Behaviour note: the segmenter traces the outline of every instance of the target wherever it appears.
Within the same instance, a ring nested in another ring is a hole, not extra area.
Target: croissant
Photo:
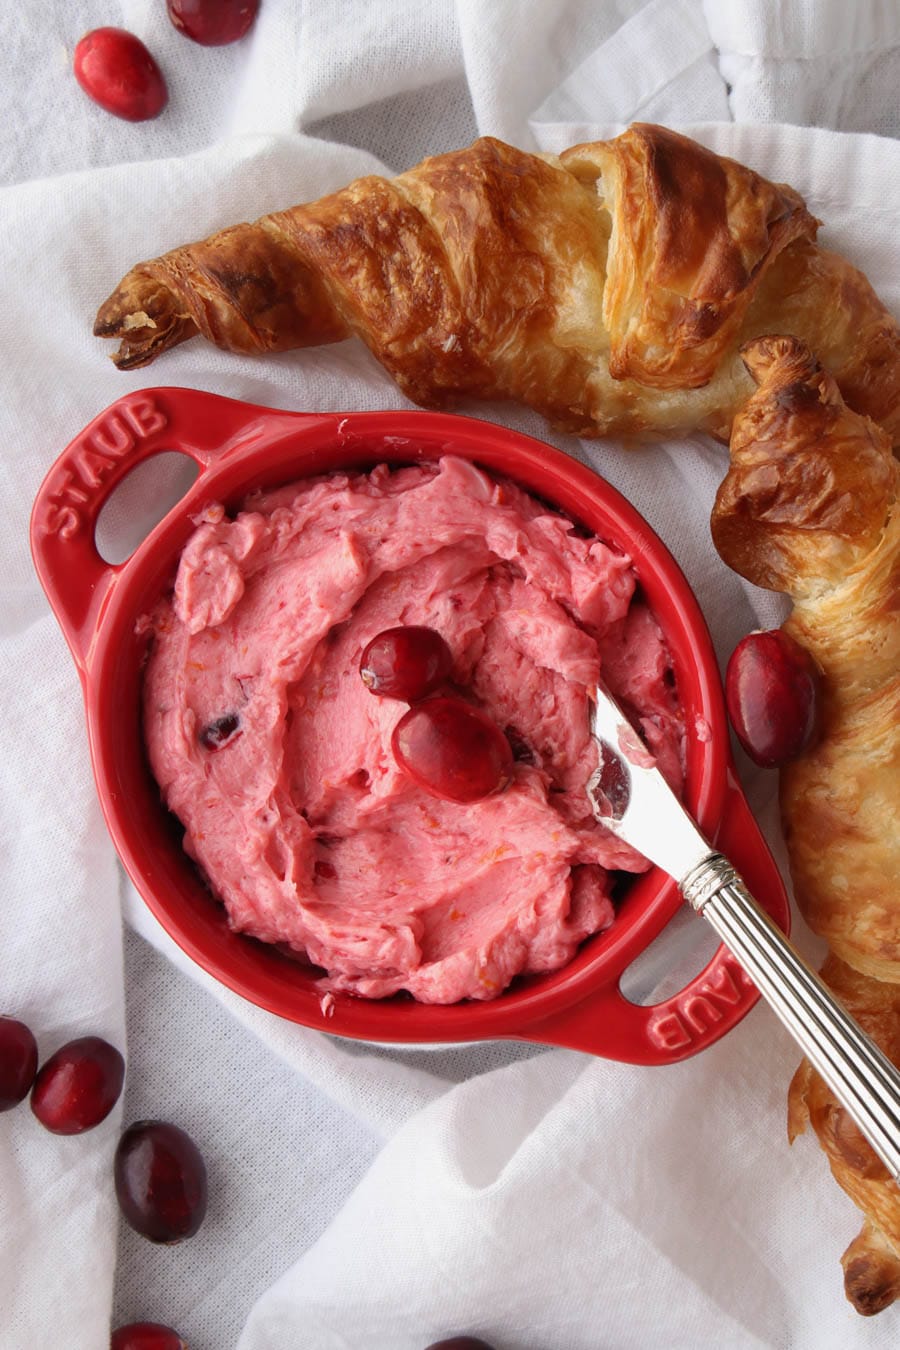
[[[539,410],[556,428],[587,436],[704,430],[726,440],[734,413],[753,389],[738,355],[743,341],[762,332],[792,332],[812,343],[850,403],[900,437],[900,331],[862,274],[841,257],[814,244],[818,224],[797,193],[658,125],[636,124],[614,140],[577,146],[557,156],[527,154],[489,137],[468,148],[428,159],[397,178],[364,177],[334,195],[241,224],[134,267],[100,308],[93,332],[121,343],[112,359],[120,369],[139,367],[198,333],[227,351],[256,354],[334,342],[354,335],[362,340],[412,401],[440,407],[459,397],[516,400]]]
[[[850,1302],[863,1316],[880,1312],[900,1296],[900,1189],[860,1132],[852,1119],[804,1058],[791,1081],[788,1097],[788,1135],[791,1142],[811,1124],[827,1157],[834,1178],[866,1216],[859,1234],[850,1244],[842,1257],[845,1291]],[[820,973],[834,994],[895,1064],[900,1064],[900,986],[881,982],[859,973],[833,955],[828,957]]]
[[[712,514],[713,541],[725,562],[754,583],[792,596],[793,609],[784,629],[811,652],[823,671],[823,728],[820,742],[780,771],[780,805],[796,900],[806,920],[831,948],[822,976],[893,1061],[900,1064],[900,538],[900,468],[887,435],[876,423],[847,409],[834,380],[795,338],[765,337],[749,343],[742,356],[758,389],[733,422],[729,470],[719,489]],[[811,1122],[837,1180],[866,1215],[864,1227],[844,1256],[846,1294],[861,1313],[876,1312],[900,1295],[900,1189],[826,1086],[804,1060],[789,1089],[789,1135],[792,1139]]]

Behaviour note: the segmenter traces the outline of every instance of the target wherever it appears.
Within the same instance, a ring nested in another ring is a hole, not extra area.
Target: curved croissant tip
[[[119,334],[122,338],[118,349],[110,355],[118,370],[131,370],[149,364],[162,353],[193,337],[198,330],[191,320],[178,318],[172,320],[168,327],[154,332],[143,326],[130,336],[126,333]]]
[[[740,348],[740,356],[760,392],[756,399],[773,400],[779,411],[789,413],[828,409],[832,415],[845,407],[844,400],[832,375],[824,368],[805,342],[790,335],[767,335],[750,340]]]
[[[807,345],[800,339],[790,335],[764,335],[749,340],[740,347],[740,354],[747,370],[758,385],[767,378],[772,370],[789,363],[794,369],[795,379],[798,367],[810,375],[817,373],[821,368]]]
[[[844,1285],[847,1299],[861,1316],[870,1317],[883,1311],[896,1301],[898,1291],[896,1283],[891,1276],[871,1267],[871,1263],[864,1256],[855,1259],[846,1266]]]
[[[112,359],[117,368],[124,370],[133,369],[151,362],[162,352],[188,339],[198,331],[189,315],[181,313],[170,290],[137,274],[131,274],[98,310],[92,330],[95,336],[107,339],[119,339],[120,344]]]

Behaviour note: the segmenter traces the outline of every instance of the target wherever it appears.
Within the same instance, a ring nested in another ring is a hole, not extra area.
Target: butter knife
[[[895,1180],[900,1181],[900,1073],[851,1016],[755,900],[727,858],[712,847],[667,784],[650,753],[615,700],[600,686],[591,693],[590,732],[598,747],[599,762],[586,787],[594,815],[601,824],[671,876],[692,908],[706,919],[740,963],[815,1068],[856,1123]]]

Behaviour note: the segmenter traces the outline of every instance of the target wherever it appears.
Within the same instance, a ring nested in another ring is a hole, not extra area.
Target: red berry
[[[92,100],[107,111],[125,120],[136,122],[154,118],[162,112],[168,100],[166,82],[156,61],[142,42],[133,34],[121,28],[102,27],[89,32],[77,43],[74,54],[74,73],[78,82]]]
[[[479,800],[505,787],[513,775],[512,749],[502,731],[482,712],[456,698],[438,697],[413,706],[398,722],[392,737],[392,749],[398,764],[418,783],[439,797],[463,803]]]
[[[399,626],[381,632],[368,643],[360,662],[360,675],[369,690],[376,695],[415,702],[433,692],[450,678],[453,668],[452,655],[444,639],[435,630],[422,626]]]
[[[112,1332],[110,1350],[187,1350],[186,1342],[171,1327],[155,1322],[128,1323]]]
[[[728,712],[737,737],[747,754],[758,764],[765,767],[775,767],[796,758],[817,741],[821,733],[821,670],[806,648],[779,629],[749,633],[735,648],[727,665],[725,687]]]
[[[38,1053],[36,1041],[31,1031],[24,1023],[7,1016],[0,1016],[0,1111],[10,1110],[24,1100],[32,1086],[37,1069]]]
[[[121,1092],[125,1069],[124,1059],[116,1048],[99,1037],[89,1036],[76,1039],[64,1045],[43,1064],[35,1080],[31,1096],[31,1109],[38,1120],[51,1132],[64,1135],[78,1134],[96,1126],[110,1113]]]
[[[116,1150],[114,1172],[116,1193],[123,1216],[136,1231],[153,1242],[173,1244],[194,1235],[202,1224],[207,1209],[207,1177],[205,1164],[199,1149],[187,1133],[173,1124],[156,1120],[133,1123],[123,1134]]]
[[[426,1347],[426,1350],[493,1350],[493,1347],[481,1339],[467,1336],[462,1336],[443,1340]]]
[[[172,24],[183,34],[201,45],[212,46],[226,45],[241,39],[250,28],[258,12],[259,0],[167,0],[167,11]]]

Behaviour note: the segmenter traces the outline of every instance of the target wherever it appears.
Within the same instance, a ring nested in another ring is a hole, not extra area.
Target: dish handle
[[[710,962],[684,988],[662,1002],[648,1006],[633,1003],[620,992],[619,977],[579,1003],[523,1031],[528,1040],[576,1049],[632,1064],[663,1065],[689,1058],[717,1041],[742,1020],[759,999],[759,991],[728,948],[720,944]],[[770,916],[787,935],[790,930],[790,906],[784,883],[743,793],[729,769],[725,806],[715,845],[743,874]]]
[[[177,451],[196,461],[202,472],[226,452],[244,444],[266,416],[270,430],[274,421],[283,419],[293,424],[316,420],[316,414],[277,413],[243,402],[187,388],[139,389],[123,396],[101,413],[75,437],[50,468],[37,494],[31,517],[31,547],[36,570],[82,675],[94,635],[113,584],[126,563],[110,564],[101,557],[95,544],[95,531],[100,512],[111,493],[138,464],[162,452]]]

